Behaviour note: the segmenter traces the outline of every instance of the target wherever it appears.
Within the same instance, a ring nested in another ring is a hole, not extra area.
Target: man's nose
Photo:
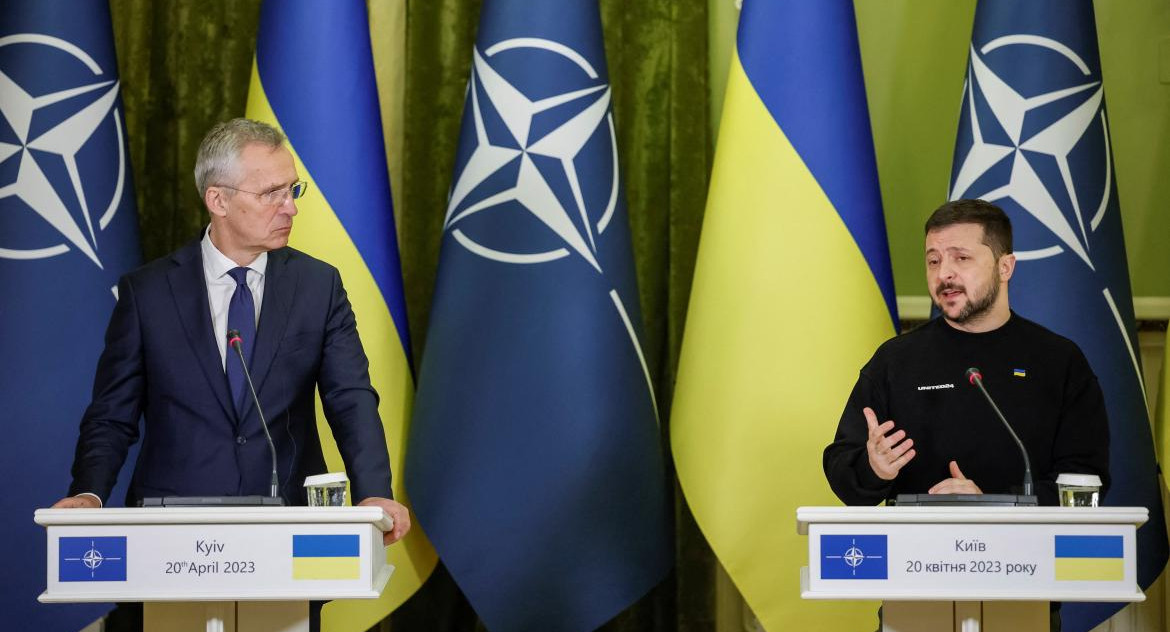
[[[954,276],[954,267],[948,260],[944,259],[939,263],[938,272],[938,277],[942,280],[951,280]]]
[[[293,216],[297,215],[298,211],[295,200],[288,194],[278,209],[280,213],[290,215],[288,216]]]

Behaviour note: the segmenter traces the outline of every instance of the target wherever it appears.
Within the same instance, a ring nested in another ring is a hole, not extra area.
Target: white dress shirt
[[[210,228],[207,228],[201,243],[203,266],[213,331],[218,347],[222,366],[226,366],[227,345],[226,340],[228,311],[231,298],[236,288],[236,282],[228,273],[233,269],[240,266],[217,249],[210,239]],[[258,326],[265,285],[265,276],[268,252],[264,252],[249,264],[246,282],[252,294],[256,312],[255,317]]]

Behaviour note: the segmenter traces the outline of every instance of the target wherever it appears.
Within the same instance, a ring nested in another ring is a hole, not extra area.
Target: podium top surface
[[[797,509],[798,532],[806,535],[809,523],[923,524],[956,523],[1011,524],[1127,524],[1140,525],[1148,521],[1148,509],[1144,507],[965,507],[957,506],[935,507],[895,507],[878,506],[874,507],[801,507]]]
[[[172,524],[262,524],[369,523],[387,532],[392,526],[392,521],[379,507],[160,507],[156,508],[39,509],[34,512],[34,522],[45,527],[65,525],[149,525]]]

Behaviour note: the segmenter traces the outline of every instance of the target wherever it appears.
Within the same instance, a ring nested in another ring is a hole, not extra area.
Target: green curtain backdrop
[[[111,3],[130,150],[145,260],[162,256],[198,234],[199,229],[207,223],[206,212],[193,184],[194,154],[202,137],[213,123],[243,114],[252,62],[259,1],[210,0],[163,2],[148,0],[116,0]]]
[[[682,0],[602,0],[601,5],[618,137],[646,331],[646,353],[663,419],[667,419],[705,198],[712,145],[707,117],[707,4]],[[207,220],[192,177],[196,147],[206,130],[217,121],[243,115],[260,6],[259,0],[111,0],[144,250],[147,260],[162,256],[196,236]],[[399,235],[411,337],[419,346],[424,340],[441,234],[480,3],[472,0],[406,0],[406,40],[403,153],[391,158],[401,164],[402,182],[395,182]],[[714,630],[716,563],[681,499],[676,502],[678,568],[666,581],[602,629],[616,631]],[[483,630],[451,579],[440,567],[419,593],[380,626],[398,632]],[[507,499],[500,498],[501,510],[507,511]]]

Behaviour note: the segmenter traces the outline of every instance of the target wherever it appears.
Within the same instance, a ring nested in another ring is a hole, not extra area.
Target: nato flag
[[[888,578],[887,535],[820,535],[821,561],[821,578],[846,580],[877,579],[884,580]]]
[[[0,29],[0,293],[0,347],[4,353],[0,367],[0,423],[6,454],[0,461],[0,479],[7,483],[0,497],[0,532],[5,533],[5,572],[0,580],[0,612],[26,629],[79,629],[102,614],[109,606],[42,606],[35,602],[46,578],[45,536],[32,521],[33,509],[49,505],[66,493],[77,428],[88,399],[105,327],[116,299],[114,292],[118,277],[139,263],[140,253],[110,19],[107,2],[58,0],[5,1]]]
[[[507,0],[485,3],[474,50],[453,184],[446,216],[434,300],[422,363],[407,459],[406,484],[419,519],[447,567],[489,630],[585,631],[595,629],[648,591],[672,566],[668,492],[652,390],[644,354],[629,231],[619,171],[599,13],[595,0]]]
[[[58,581],[66,582],[108,581],[112,582],[127,581],[127,538],[123,536],[106,537],[60,537],[58,541]]]
[[[1138,530],[1138,581],[1144,589],[1161,573],[1167,559],[1167,541],[1155,459],[1142,382],[1132,302],[1092,4],[1090,0],[981,0],[977,8],[950,189],[950,199],[979,197],[1000,205],[1012,218],[1018,264],[1010,286],[1013,309],[1076,342],[1085,353],[1103,388],[1110,422],[1112,487],[1105,499],[1107,505],[1148,507],[1150,520]],[[1063,608],[1065,631],[1088,631],[1113,614],[1121,605],[1070,603]]]

